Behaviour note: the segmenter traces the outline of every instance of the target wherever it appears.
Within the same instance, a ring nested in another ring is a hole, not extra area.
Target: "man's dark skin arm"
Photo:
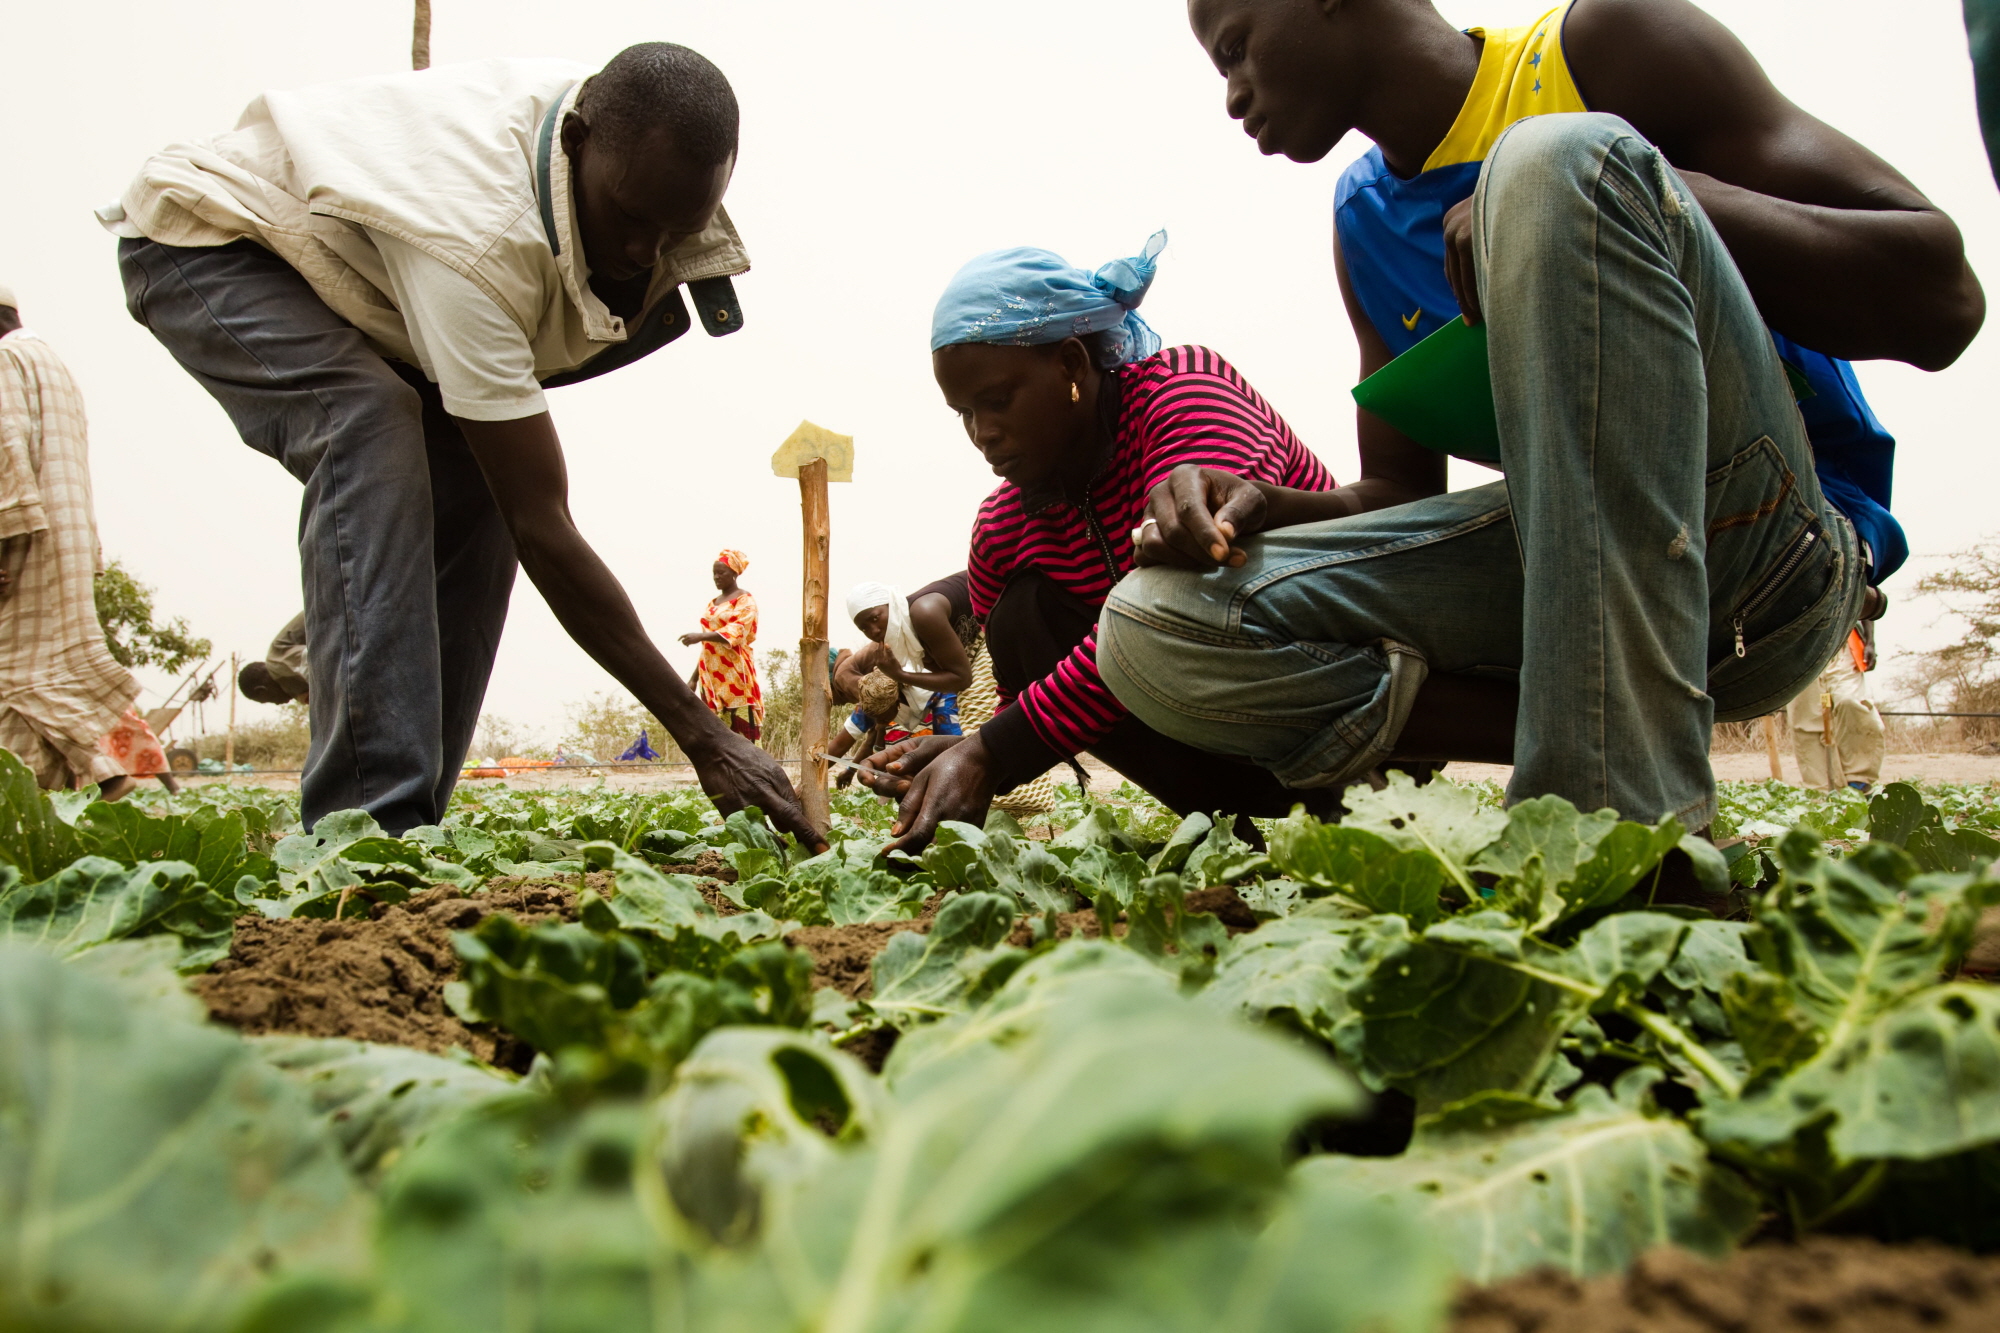
[[[546,413],[510,421],[458,421],[513,537],[521,565],[572,638],[663,722],[694,764],[704,789],[725,813],[753,804],[762,808],[774,827],[823,849],[823,838],[807,821],[786,773],[773,757],[727,729],[687,687],[651,642],[621,585],[577,529],[568,510],[566,466],[552,419]]]
[[[1775,88],[1746,47],[1727,28],[1686,0],[1578,0],[1567,20],[1563,39],[1572,73],[1590,108],[1619,115],[1660,148],[1682,175],[1725,241],[1768,324],[1803,345],[1842,359],[1893,359],[1932,371],[1952,365],[1984,322],[1985,301],[1955,224],[1884,160],[1793,104]],[[1481,318],[1472,279],[1470,201],[1446,216],[1448,270],[1470,323]]]

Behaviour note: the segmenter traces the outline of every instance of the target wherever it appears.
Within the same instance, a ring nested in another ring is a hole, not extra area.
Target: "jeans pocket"
[[[1738,603],[1727,627],[1732,646],[1709,671],[1709,692],[1715,700],[1718,722],[1760,716],[1788,702],[1806,682],[1823,669],[1843,638],[1857,608],[1859,576],[1856,538],[1846,518],[1829,509],[1787,545],[1763,582],[1753,586]]]

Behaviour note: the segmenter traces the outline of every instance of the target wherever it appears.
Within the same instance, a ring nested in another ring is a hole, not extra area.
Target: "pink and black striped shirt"
[[[968,572],[973,611],[984,621],[1013,576],[1032,569],[1091,604],[1102,605],[1114,583],[1134,566],[1131,531],[1141,520],[1147,495],[1178,465],[1193,464],[1284,487],[1314,491],[1334,489],[1334,478],[1260,394],[1219,354],[1201,346],[1179,346],[1116,369],[1123,391],[1112,457],[1087,488],[1082,506],[1059,501],[1031,511],[1020,489],[1004,483],[983,502],[974,530]],[[1026,688],[1015,701],[1039,738],[1060,756],[1074,755],[1102,739],[1125,712],[1098,675],[1094,630],[1051,674]]]

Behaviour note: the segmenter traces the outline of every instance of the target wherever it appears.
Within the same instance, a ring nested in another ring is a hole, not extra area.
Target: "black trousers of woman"
[[[1285,788],[1269,771],[1249,761],[1208,753],[1159,733],[1128,714],[1089,753],[1143,789],[1178,814],[1227,812],[1241,816],[1283,817],[1298,803],[1322,818],[1336,818],[1340,807],[1334,791]],[[1096,627],[1099,609],[1039,573],[1027,572],[1011,580],[986,620],[986,637],[997,684],[1014,695],[1051,673]],[[1247,821],[1238,821],[1239,837],[1250,831]]]

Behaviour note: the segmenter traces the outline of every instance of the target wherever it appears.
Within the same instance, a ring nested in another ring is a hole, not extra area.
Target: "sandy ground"
[[[503,787],[526,791],[601,785],[615,791],[658,791],[694,782],[691,768],[643,768],[527,771],[502,779],[465,780],[460,790]],[[1884,780],[1910,779],[1935,782],[2000,784],[2000,756],[1954,752],[1893,754],[1885,760]],[[1712,764],[1718,780],[1761,781],[1770,779],[1769,759],[1761,752],[1713,755]],[[1513,770],[1508,766],[1453,763],[1445,773],[1454,780],[1508,782]],[[296,790],[299,781],[295,775],[245,774],[236,781],[283,790]],[[1094,790],[1114,790],[1121,780],[1117,773],[1086,759]],[[1798,783],[1797,762],[1787,753],[1783,758],[1784,782]],[[227,781],[222,776],[183,778],[184,782],[199,786]],[[1060,781],[1074,781],[1066,768],[1055,770]]]
[[[1882,776],[1884,781],[1909,780],[1950,783],[2000,783],[2000,756],[1956,752],[1893,754],[1886,757]],[[1767,781],[1771,779],[1770,761],[1764,752],[1713,754],[1711,764],[1718,780]],[[1446,775],[1460,781],[1490,780],[1505,783],[1513,774],[1510,766],[1456,763],[1447,766]],[[1796,784],[1800,781],[1796,760],[1787,751],[1783,757],[1784,782]]]

